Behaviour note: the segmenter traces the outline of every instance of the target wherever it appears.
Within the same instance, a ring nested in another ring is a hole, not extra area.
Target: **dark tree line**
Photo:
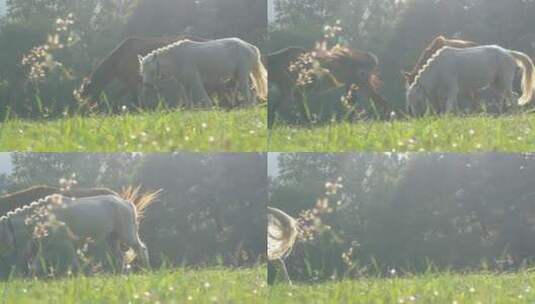
[[[297,216],[301,211],[313,208],[318,198],[325,196],[325,183],[341,178],[343,187],[329,200],[334,212],[321,215],[322,222],[331,228],[321,232],[313,240],[300,243],[288,263],[293,276],[308,280],[371,274],[388,274],[391,269],[396,269],[397,273],[426,271],[430,267],[462,270],[488,268],[498,270],[508,270],[531,265],[535,260],[535,210],[533,184],[535,180],[535,157],[530,154],[479,153],[475,154],[434,154],[282,154],[280,164],[281,173],[270,182],[270,204]]]

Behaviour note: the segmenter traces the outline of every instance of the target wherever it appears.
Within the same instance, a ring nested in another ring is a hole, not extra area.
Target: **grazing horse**
[[[131,186],[125,187],[118,193],[112,190],[105,188],[80,188],[64,189],[43,185],[34,186],[15,192],[6,194],[0,197],[0,216],[5,216],[9,212],[18,209],[25,208],[33,202],[48,196],[55,194],[60,194],[67,197],[78,198],[106,195],[111,195],[120,197],[125,200],[133,202],[137,210],[138,220],[142,219],[144,211],[156,200],[161,190],[150,192],[140,193],[140,186],[135,187]],[[93,246],[91,248],[90,253],[96,255],[97,259],[107,265],[109,262],[107,255],[109,249],[117,253],[119,244],[113,236],[107,240],[108,248]],[[28,272],[27,263],[18,263],[17,268],[23,272]],[[115,260],[119,266],[122,262],[120,257]],[[59,229],[58,233],[62,232]]]
[[[101,92],[116,79],[120,84],[122,89],[118,93],[120,97],[130,95],[139,103],[139,94],[141,83],[141,79],[139,75],[139,64],[138,55],[144,56],[155,50],[180,40],[187,39],[194,41],[208,41],[208,39],[194,36],[184,35],[179,36],[157,37],[131,37],[124,40],[107,56],[102,60],[88,78],[83,81],[80,91],[80,96],[84,99],[90,98],[94,100],[98,98]],[[211,94],[217,93],[220,99],[225,100],[229,98],[226,86],[211,86],[207,88]]]
[[[502,107],[513,99],[513,84],[516,70],[519,66],[523,71],[522,90],[523,94],[518,101],[518,105],[524,105],[531,100],[535,86],[535,68],[531,59],[523,53],[506,49],[494,45],[492,46],[482,46],[462,49],[449,47],[444,47],[428,60],[427,64],[420,70],[413,83],[407,89],[406,104],[408,112],[417,115],[421,112],[421,107],[428,100],[441,106],[445,104],[445,112],[450,113],[458,106],[457,101],[459,94],[467,96],[472,92],[477,92],[487,88],[493,90],[499,98],[498,102]]]
[[[200,103],[206,106],[211,106],[212,102],[205,89],[205,84],[216,85],[229,81],[233,81],[247,103],[254,103],[250,85],[250,79],[258,97],[264,101],[267,97],[267,72],[262,62],[261,53],[257,47],[238,38],[226,38],[203,42],[197,42],[189,40],[182,40],[158,49],[143,57],[139,55],[140,67],[139,74],[142,78],[143,86],[142,96],[145,96],[146,87],[160,87],[163,80],[173,78],[177,80],[185,89],[184,94],[187,98],[191,95],[190,101],[194,104]]]
[[[139,66],[138,55],[144,56],[156,49],[160,48],[182,39],[187,39],[199,41],[205,41],[205,39],[191,36],[174,36],[170,37],[152,37],[148,38],[138,37],[131,37],[124,40],[105,58],[100,62],[95,70],[91,73],[90,77],[83,82],[80,93],[83,98],[91,98],[96,99],[100,93],[114,80],[120,81],[123,87],[120,93],[121,96],[130,94],[138,98],[138,88],[141,82],[139,75]]]
[[[268,225],[267,233],[268,243],[267,253],[268,257],[268,284],[272,285],[274,282],[276,274],[276,269],[272,262],[279,261],[283,269],[286,280],[291,284],[291,283],[284,260],[291,252],[299,233],[299,228],[297,220],[280,210],[272,207],[267,207]]]
[[[76,253],[76,243],[90,239],[96,244],[104,243],[108,238],[112,237],[130,247],[134,248],[145,267],[149,267],[149,258],[147,248],[139,238],[138,229],[138,214],[134,204],[115,195],[107,195],[79,198],[72,198],[60,195],[54,194],[11,212],[0,218],[0,255],[3,261],[15,260],[17,265],[23,264],[30,255],[33,259],[32,267],[38,274],[42,271],[40,267],[43,261],[61,260],[66,256],[69,260],[69,265],[75,270],[79,270],[80,266]],[[38,255],[33,256],[35,245],[37,248]]]
[[[406,83],[406,88],[413,84],[414,81],[419,72],[429,60],[436,52],[446,46],[458,48],[466,48],[478,46],[475,42],[457,39],[448,39],[441,35],[435,37],[431,43],[427,46],[420,56],[415,66],[410,72],[406,71],[402,71],[402,75],[404,76]]]

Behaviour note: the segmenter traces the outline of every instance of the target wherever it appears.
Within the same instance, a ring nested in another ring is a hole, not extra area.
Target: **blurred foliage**
[[[156,154],[124,153],[117,154],[75,153],[12,153],[13,170],[10,174],[0,176],[0,193],[19,190],[38,184],[58,185],[60,179],[74,177],[80,187],[106,187],[118,191],[125,185],[141,185],[144,190],[163,189],[160,200],[147,209],[141,225],[141,234],[149,249],[153,265],[212,265],[216,264],[233,265],[250,265],[264,259],[266,244],[265,204],[267,199],[266,162],[265,154],[248,153],[244,154],[190,154],[186,153]]]
[[[280,154],[279,174],[270,183],[270,204],[298,217],[303,211],[313,209],[318,198],[325,197],[325,182],[341,180],[342,187],[328,200],[332,212],[317,216],[319,221],[330,228],[310,239],[298,244],[289,259],[290,276],[308,280],[321,280],[348,276],[355,277],[366,274],[387,275],[394,269],[398,274],[420,272],[435,269],[473,270],[482,268],[506,270],[533,265],[535,254],[534,236],[535,218],[533,183],[535,179],[535,157],[531,154],[510,154],[488,153],[464,154],[416,153],[412,154]]]

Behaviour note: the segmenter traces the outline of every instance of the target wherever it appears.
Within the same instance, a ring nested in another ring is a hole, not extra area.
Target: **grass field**
[[[0,151],[68,152],[78,151],[89,152],[127,152],[131,151],[148,152],[182,151],[207,152],[217,151],[256,152],[266,150],[266,109],[259,106],[251,109],[228,111],[164,111],[139,114],[126,114],[115,116],[100,116],[84,117],[78,116],[51,121],[30,121],[18,119],[10,119],[0,124]]]
[[[311,285],[300,285],[290,286],[283,284],[279,284],[269,290],[269,303],[348,303],[407,303],[439,303],[456,304],[468,303],[473,304],[482,303],[486,304],[499,303],[535,303],[535,273],[523,272],[524,273],[502,275],[484,274],[460,275],[451,274],[431,275],[424,275],[411,278],[363,279],[352,281],[345,281]]]
[[[264,303],[267,296],[266,277],[266,267],[257,267],[252,269],[246,269],[232,270],[221,268],[205,270],[186,270],[162,271],[124,276],[103,276],[87,277],[81,276],[68,279],[48,280],[16,280],[0,283],[1,296],[0,301],[4,303],[86,303],[90,304],[101,303],[220,303]]]
[[[535,115],[519,115],[499,117],[483,116],[461,117],[427,117],[409,120],[397,120],[390,122],[371,122],[349,123],[343,122],[308,128],[297,128],[282,124],[276,125],[269,136],[269,151],[286,152],[331,152],[354,151],[388,151],[397,152],[418,151],[441,152],[465,152],[488,151],[520,152],[535,151]]]

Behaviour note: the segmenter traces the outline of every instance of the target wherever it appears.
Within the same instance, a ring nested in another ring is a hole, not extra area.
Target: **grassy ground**
[[[43,121],[39,122],[16,119],[12,119],[0,124],[0,151],[68,152],[74,151],[93,152],[120,152],[133,151],[146,152],[173,151],[180,150],[200,152],[225,151],[246,152],[266,150],[266,112],[264,108],[257,107],[250,109],[231,111],[188,111],[156,112],[141,114],[127,114],[104,117],[100,116],[88,117],[77,116],[53,121]]]
[[[269,303],[365,303],[446,303],[450,304],[474,303],[535,303],[535,274],[526,272],[512,275],[501,275],[485,274],[463,275],[448,274],[436,275],[425,275],[412,278],[366,279],[310,285],[302,285],[290,286],[283,284],[278,284],[269,291]]]
[[[2,303],[100,303],[260,303],[264,303],[267,295],[265,266],[252,269],[231,270],[221,268],[194,271],[189,270],[162,271],[124,276],[103,276],[87,277],[81,276],[68,279],[41,281],[35,280],[31,281],[17,280],[0,283],[1,299]]]
[[[535,151],[535,115],[524,114],[497,118],[488,116],[464,117],[428,117],[410,120],[398,120],[390,122],[333,123],[323,126],[308,128],[297,128],[280,124],[275,126],[269,138],[269,151],[290,152],[330,152],[353,151],[391,151],[396,152],[419,151],[442,152],[464,152],[487,151],[522,152]]]

